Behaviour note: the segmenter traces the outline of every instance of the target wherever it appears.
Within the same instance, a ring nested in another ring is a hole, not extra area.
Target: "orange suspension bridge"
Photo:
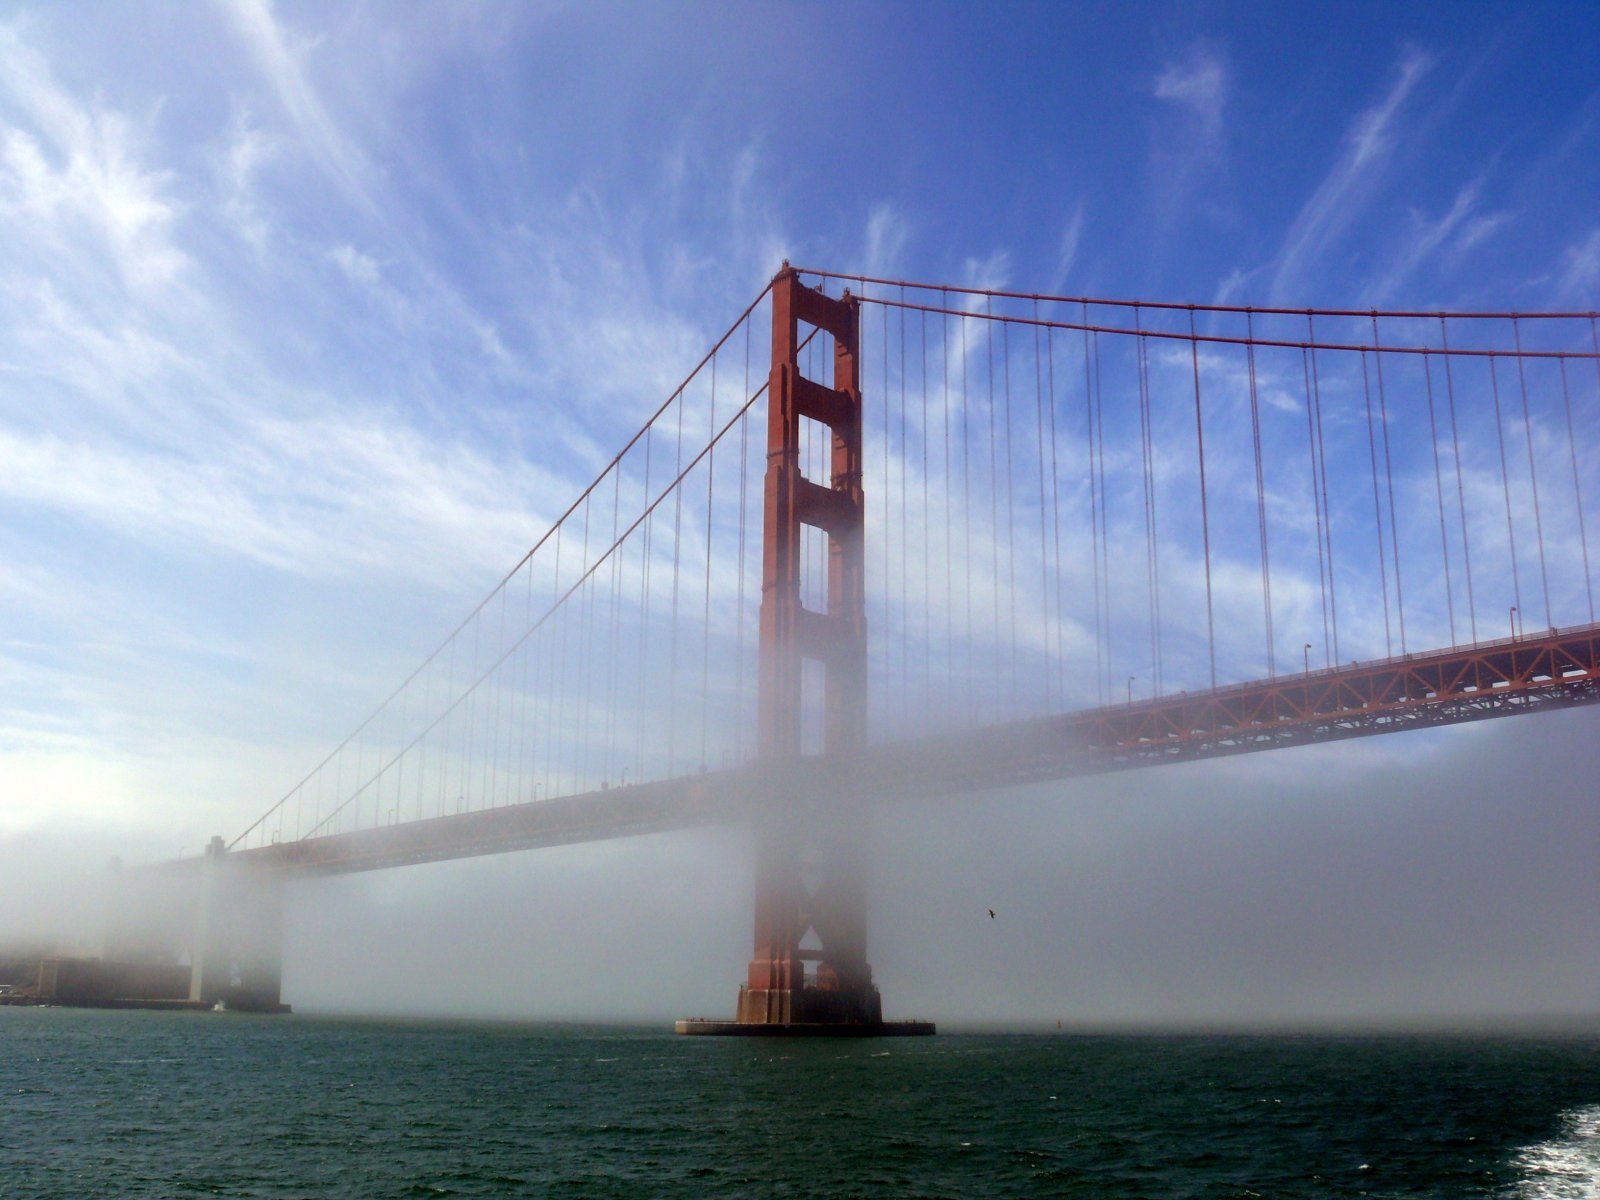
[[[885,1022],[867,956],[866,805],[1565,707],[1600,699],[1600,638],[1588,531],[1599,486],[1600,346],[1596,314],[1275,309],[1062,297],[844,275],[785,267],[509,573],[364,721],[230,843],[216,838],[205,857],[145,870],[144,878],[206,883],[182,940],[189,1003],[279,1007],[282,883],[298,875],[359,871],[725,822],[751,823],[758,857],[753,952],[730,1021],[679,1023],[687,1032],[929,1032],[920,1022]],[[151,942],[133,904],[121,936],[124,947]]]

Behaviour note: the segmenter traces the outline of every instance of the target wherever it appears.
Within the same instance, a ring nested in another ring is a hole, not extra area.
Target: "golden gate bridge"
[[[285,881],[734,821],[754,828],[757,858],[754,949],[730,1022],[679,1022],[686,1033],[931,1032],[923,1022],[885,1022],[867,957],[868,805],[1567,707],[1600,699],[1600,646],[1587,525],[1599,481],[1592,432],[1600,415],[1600,320],[1594,312],[1457,312],[1260,308],[1052,296],[797,269],[787,264],[490,593],[363,722],[231,842],[216,838],[204,856],[129,873],[111,956],[179,959],[180,1003],[279,1008]]]

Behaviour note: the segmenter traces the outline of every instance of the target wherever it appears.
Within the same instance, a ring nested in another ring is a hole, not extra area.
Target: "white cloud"
[[[1168,64],[1154,82],[1151,95],[1164,104],[1153,127],[1148,169],[1157,234],[1167,236],[1198,209],[1209,212],[1215,209],[1217,191],[1205,186],[1218,178],[1226,163],[1225,114],[1229,96],[1229,68],[1225,56],[1208,42],[1198,41],[1189,46],[1179,59]]]
[[[1432,57],[1414,48],[1403,53],[1386,93],[1378,102],[1361,113],[1346,132],[1343,152],[1297,215],[1278,254],[1269,292],[1274,303],[1289,303],[1293,298],[1289,294],[1307,286],[1306,274],[1316,267],[1317,260],[1355,220],[1376,188],[1402,134],[1398,121],[1408,99],[1434,63]]]
[[[869,275],[896,277],[901,272],[903,256],[910,239],[911,223],[892,204],[881,202],[872,206],[868,216],[863,263],[863,271]]]
[[[1367,290],[1367,303],[1375,306],[1390,303],[1423,264],[1440,252],[1461,253],[1484,240],[1506,221],[1505,214],[1495,213],[1483,214],[1477,212],[1485,179],[1481,175],[1462,187],[1457,193],[1449,209],[1438,217],[1430,220],[1419,212],[1413,212],[1399,249],[1391,255],[1387,271]]]
[[[237,557],[309,576],[340,578],[381,572],[428,584],[462,576],[490,577],[563,504],[574,479],[510,470],[467,448],[432,445],[404,426],[334,420],[302,421],[263,417],[233,428],[215,428],[203,454],[172,453],[0,430],[0,495],[17,504],[45,507],[94,527],[102,527],[162,548]],[[524,497],[522,504],[507,504],[506,496]]]
[[[267,82],[299,134],[306,153],[355,207],[374,217],[379,211],[368,189],[366,160],[359,147],[345,136],[319,94],[308,68],[308,60],[318,45],[314,39],[299,39],[278,21],[269,0],[226,0],[225,8]]]
[[[170,239],[178,208],[170,193],[172,175],[143,167],[138,160],[145,135],[121,114],[76,101],[56,84],[44,60],[21,42],[14,29],[0,25],[0,95],[9,96],[18,118],[32,128],[0,122],[0,207],[35,253],[67,254],[82,233],[89,233],[111,256],[125,285],[140,290],[172,281],[187,261]]]
[[[1001,248],[984,257],[969,257],[963,260],[961,268],[961,285],[971,288],[997,290],[1006,288],[1010,281],[1011,265],[1009,252]],[[973,297],[966,301],[970,311],[978,311],[982,303],[981,298]]]
[[[346,244],[337,247],[329,253],[329,257],[352,282],[370,288],[379,284],[381,277],[380,265],[371,257]]]
[[[1059,292],[1064,290],[1076,264],[1085,222],[1085,204],[1080,199],[1073,207],[1063,226],[1058,248],[1056,265],[1048,286],[1051,291]]]
[[[1555,293],[1557,303],[1573,303],[1594,305],[1600,297],[1600,227],[1597,227],[1563,251]]]
[[[1239,302],[1241,297],[1245,294],[1245,288],[1252,285],[1261,273],[1262,268],[1255,268],[1247,271],[1236,267],[1218,285],[1210,301],[1213,305],[1223,306]]]
[[[1198,120],[1205,137],[1212,140],[1220,135],[1228,90],[1228,71],[1226,61],[1210,46],[1202,42],[1191,45],[1181,59],[1166,66],[1155,82],[1154,93],[1157,98],[1174,103],[1189,110]]]
[[[272,230],[257,195],[257,182],[260,172],[277,155],[277,146],[273,139],[250,121],[247,109],[241,105],[236,108],[231,126],[216,159],[216,170],[223,214],[226,221],[259,255],[266,247]]]

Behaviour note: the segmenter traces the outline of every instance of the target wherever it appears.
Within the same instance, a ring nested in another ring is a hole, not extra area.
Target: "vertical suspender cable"
[[[1473,643],[1478,642],[1473,578],[1470,551],[1470,536],[1465,505],[1463,475],[1453,381],[1452,357],[1449,353],[1448,330],[1445,316],[1439,318],[1441,330],[1441,345],[1443,349],[1455,476],[1459,515],[1462,533],[1463,556],[1468,602],[1470,635]]]
[[[989,537],[991,549],[991,629],[993,644],[992,666],[999,661],[1001,644],[999,583],[1000,577],[998,507],[998,440],[995,408],[992,299],[985,295],[986,314],[990,319],[984,324],[984,338],[986,354],[986,404],[989,428],[989,490],[990,508]],[[1002,684],[998,671],[991,670],[994,686],[991,719],[997,720],[1001,708]]]
[[[533,800],[530,780],[537,761],[537,729],[543,715],[539,707],[539,685],[543,654],[538,641],[528,643],[524,654],[523,701],[518,719],[517,784],[519,798],[524,802]],[[525,567],[526,574],[523,610],[523,627],[530,627],[533,619],[534,561],[530,558]],[[620,470],[617,477],[620,483]]]
[[[469,692],[464,740],[465,750],[462,760],[460,775],[460,791],[458,797],[458,812],[462,809],[465,799],[465,793],[471,788],[472,758],[476,744],[476,722],[477,692],[475,688]],[[473,617],[473,661],[471,679],[476,680],[479,676],[479,656],[482,616],[481,611]],[[557,548],[559,562],[560,539],[558,530]],[[358,782],[361,777],[358,753]]]
[[[534,717],[530,723],[527,751],[528,769],[524,785],[528,790],[530,799],[537,797],[540,784],[532,782],[533,776],[541,774],[547,769],[549,757],[543,745],[552,719],[550,707],[545,694],[547,682],[553,671],[553,653],[548,644],[542,646],[535,642],[531,647],[532,658],[530,686],[530,704],[534,711]],[[441,815],[444,811],[449,799],[446,785],[441,781]],[[532,572],[536,560],[529,559],[529,592],[533,590]],[[452,750],[450,737],[447,732],[445,755],[447,764]],[[527,612],[532,612],[531,593],[525,607]],[[452,682],[447,696],[455,694],[452,665]],[[554,531],[559,541],[559,526]]]
[[[419,747],[418,758],[415,811],[412,819],[424,819],[424,797],[428,781],[428,739],[424,737]],[[432,710],[432,671],[433,661],[431,657],[424,666],[422,678],[422,719],[426,721],[428,712]],[[526,673],[528,658],[524,655],[521,662],[522,676],[519,699],[524,707],[526,702]],[[521,760],[521,739],[526,726],[519,719],[518,726],[518,748],[517,755],[519,769]],[[299,814],[297,805],[297,835]],[[517,778],[520,783],[520,769]]]
[[[1148,338],[1141,345],[1145,383],[1147,422],[1150,433],[1148,446],[1150,490],[1151,567],[1156,653],[1155,696],[1160,697],[1165,691],[1164,653],[1162,620],[1160,554],[1160,529],[1158,479],[1155,460],[1156,427],[1149,381],[1149,353]]]
[[[496,806],[498,798],[498,788],[493,769],[501,753],[501,738],[500,734],[502,698],[505,689],[503,679],[496,678],[493,683],[491,744],[485,757],[485,787],[486,807]],[[503,585],[500,589],[499,620],[496,649],[496,659],[504,652],[507,590]],[[510,673],[502,668],[497,675]]]
[[[1446,527],[1442,486],[1442,474],[1439,456],[1437,428],[1430,359],[1425,351],[1423,359],[1430,432],[1430,441],[1435,472],[1436,495],[1441,543],[1441,553],[1445,584],[1450,641],[1451,645],[1456,645],[1456,632],[1449,548]]]
[[[570,625],[572,609],[562,605],[558,617],[560,625],[555,643],[554,666],[552,673],[552,717],[550,725],[553,746],[551,757],[553,779],[546,786],[546,796],[552,796],[558,790],[565,791],[562,780],[568,736],[566,727],[567,703],[570,688],[566,673],[571,636],[566,627]],[[560,564],[563,530],[558,531],[557,550],[556,591],[552,602],[560,604]],[[472,679],[477,679],[479,675],[477,646],[475,637]],[[582,563],[579,569],[581,579]]]
[[[1566,362],[1563,357],[1559,363],[1564,408],[1568,434],[1575,502],[1580,536],[1583,569],[1590,623],[1596,620],[1592,577],[1590,573],[1590,565],[1582,494],[1579,479],[1575,434],[1572,417]]]
[[[1210,684],[1213,691],[1217,686],[1217,678],[1208,506],[1203,430],[1201,387],[1198,363],[1198,341],[1195,324],[1194,308],[1191,304],[1189,311],[1190,337],[1197,438],[1197,455],[1199,474],[1206,589],[1207,635],[1210,668]]]
[[[1049,396],[1050,474],[1051,515],[1053,544],[1052,577],[1054,596],[1051,624],[1055,629],[1056,660],[1050,664],[1050,671],[1055,687],[1056,702],[1063,710],[1066,706],[1063,672],[1065,655],[1063,645],[1063,606],[1061,596],[1061,559],[1059,505],[1059,477],[1057,459],[1057,444],[1053,352],[1054,329],[1046,330],[1046,343]]]
[[[1020,692],[1017,655],[1015,544],[1015,494],[1013,478],[1012,396],[1009,339],[1011,324],[1008,320],[1002,323],[1002,367],[1004,379],[1004,422],[1005,446],[1004,450],[1007,524],[1006,534],[1007,552],[1008,618],[1010,647],[1010,695],[1014,704]]]
[[[1393,474],[1382,353],[1380,347],[1376,314],[1372,318],[1374,353],[1374,362],[1377,376],[1384,461],[1391,539],[1391,548],[1396,589],[1398,623],[1401,654],[1407,653],[1407,643],[1400,550],[1393,484]]]
[[[576,619],[576,605],[568,603],[561,606],[558,618],[563,628],[556,659],[557,669],[554,676],[558,690],[553,727],[555,732],[554,781],[553,788],[564,793],[575,790],[565,782],[569,774],[569,751],[575,747],[575,739],[570,732],[568,723],[570,703],[573,687],[569,673],[578,634],[572,627]],[[577,577],[582,580],[584,564],[580,555],[576,568]],[[475,652],[474,678],[479,678]]]
[[[963,553],[962,576],[964,585],[965,623],[965,693],[970,698],[976,695],[973,672],[972,587],[970,464],[970,429],[969,414],[967,320],[961,317],[957,322],[960,333],[961,434],[963,538]]]
[[[446,721],[444,733],[441,740],[438,793],[438,815],[444,816],[449,781],[450,755],[453,744],[453,728],[454,708],[446,709]],[[457,633],[450,636],[446,676],[446,695],[454,695],[454,664]],[[320,798],[317,825],[321,825]],[[529,568],[531,580],[532,564],[530,560]]]
[[[1097,705],[1106,704],[1105,686],[1106,672],[1103,649],[1102,593],[1100,575],[1098,488],[1095,453],[1095,415],[1093,401],[1092,355],[1090,338],[1087,302],[1083,306],[1086,436],[1086,452],[1088,456],[1091,544],[1095,625],[1096,689]]]
[[[617,775],[615,758],[618,697],[618,649],[620,626],[621,563],[623,557],[620,547],[611,559],[606,674],[607,672],[605,729],[604,772],[609,780]],[[610,543],[616,545],[620,530],[620,504],[621,470],[620,465],[615,469],[612,523]]]
[[[1377,440],[1373,417],[1369,376],[1366,350],[1361,350],[1361,361],[1368,435],[1374,509],[1377,552],[1377,560],[1380,570],[1380,588],[1383,600],[1386,658],[1393,655],[1387,583],[1387,572],[1376,448]]]
[[[745,699],[745,594],[746,572],[746,532],[748,501],[748,414],[740,414],[740,467],[738,497],[738,550],[736,612],[735,707],[734,718],[738,732],[736,742],[739,756],[742,762],[748,753],[746,734],[749,723],[746,718]],[[750,397],[750,354],[751,328],[747,317],[742,396],[747,402]]]
[[[530,753],[545,775],[545,793],[549,795],[548,777],[557,737],[554,697],[557,684],[557,666],[553,640],[551,647],[535,661],[535,688],[541,687],[541,679],[550,689],[550,699],[535,695],[540,718],[535,731],[535,741]],[[560,570],[565,537],[565,517],[554,528],[555,551],[552,566],[551,595],[553,604],[560,595]],[[548,747],[540,754],[538,739],[542,732]],[[478,679],[476,649],[471,679]],[[460,812],[462,805],[462,796],[458,793],[456,808]]]
[[[891,503],[890,478],[891,416],[892,411],[889,370],[891,340],[889,321],[890,308],[886,303],[882,309],[882,348],[883,470],[882,503],[877,508],[883,515],[881,542],[883,546],[883,615],[879,640],[883,648],[882,674],[886,708],[895,703],[888,695],[892,677],[891,649],[892,609],[893,595],[891,565],[890,509]]]
[[[1103,399],[1103,363],[1100,351],[1100,335],[1097,330],[1092,337],[1094,352],[1094,397],[1096,438],[1095,453],[1098,466],[1100,501],[1100,529],[1099,550],[1101,557],[1100,575],[1103,592],[1106,686],[1107,701],[1113,698],[1113,668],[1112,664],[1113,634],[1111,598],[1111,577],[1109,561],[1109,496],[1105,463],[1105,421]]]
[[[646,715],[649,704],[649,649],[652,643],[651,630],[652,613],[650,599],[655,513],[650,488],[652,469],[652,448],[654,423],[647,427],[644,443],[645,466],[643,480],[642,506],[646,513],[642,542],[637,670],[635,744],[633,757],[636,765],[636,782],[644,782],[647,776],[646,761]]]
[[[1591,315],[1589,319],[1591,335],[1591,347],[1594,355],[1593,362],[1595,368],[1597,391],[1600,391],[1600,329],[1595,316]],[[1572,444],[1574,456],[1576,455],[1576,444],[1574,440]],[[1586,584],[1591,580],[1586,569]],[[1592,615],[1593,609],[1592,594],[1590,603]],[[1574,457],[1574,472],[1576,472],[1576,462]],[[1593,583],[1588,583],[1591,588]]]
[[[909,462],[907,426],[908,411],[905,289],[903,285],[900,290],[901,305],[898,309],[900,358],[899,367],[899,506],[896,523],[899,533],[900,609],[899,616],[900,696],[905,715],[909,718],[912,700],[910,673],[910,637],[911,609],[909,591],[910,566],[908,558],[907,526],[909,522],[909,511],[907,474]]]
[[[589,555],[590,525],[594,494],[592,490],[584,505],[583,541],[580,565],[584,573],[584,582],[580,585],[579,602],[580,625],[578,673],[582,683],[582,691],[575,696],[578,712],[576,743],[576,777],[575,790],[587,790],[591,760],[589,738],[590,688],[593,678],[592,623],[595,582]]]
[[[923,594],[921,598],[920,613],[923,636],[923,669],[922,688],[925,710],[932,684],[931,669],[932,633],[931,582],[931,543],[928,456],[929,429],[928,422],[928,385],[927,312],[920,313],[921,357],[921,421],[919,429],[919,440],[921,444],[922,474],[921,524],[922,536],[919,552],[923,566]]]
[[[1135,360],[1139,406],[1146,543],[1146,558],[1151,665],[1152,696],[1161,695],[1160,632],[1157,564],[1154,515],[1153,438],[1148,378],[1147,341],[1142,330],[1142,312],[1135,306]]]
[[[717,380],[717,355],[713,354],[711,362],[710,393],[710,413],[708,429],[710,444],[707,461],[706,516],[703,625],[700,750],[700,766],[703,771],[708,769],[708,724],[710,696],[709,675],[711,620],[711,599],[713,546],[714,472],[715,465]]]
[[[677,774],[677,731],[680,702],[678,691],[678,657],[680,604],[683,496],[686,489],[681,478],[683,453],[683,427],[688,394],[686,389],[678,398],[678,409],[673,490],[674,498],[673,552],[671,591],[671,629],[669,641],[669,664],[667,697],[668,719],[668,740],[667,771],[669,776]]]
[[[520,721],[519,769],[518,774],[521,798],[526,802],[534,798],[529,782],[536,764],[537,728],[544,718],[539,706],[539,687],[543,655],[537,641],[529,644],[525,660],[527,664],[524,681],[525,702]],[[532,610],[534,564],[531,558],[526,565],[526,582],[524,602],[524,628],[531,627],[533,619]],[[619,468],[616,478],[620,488],[621,472]],[[529,716],[528,708],[533,708],[533,717]]]
[[[396,823],[405,819],[403,810],[404,806],[404,773],[405,759],[402,753],[395,762],[396,771],[394,811]],[[409,740],[409,732],[406,720],[411,689],[406,688],[401,690],[400,699],[399,726],[398,744],[405,745]],[[278,827],[281,835],[282,823],[282,810],[280,809]],[[504,583],[502,589],[502,612],[505,601]]]
[[[1520,322],[1518,318],[1512,317],[1521,403],[1524,416],[1524,425],[1536,528],[1536,542],[1538,547],[1541,583],[1546,617],[1545,628],[1553,627],[1545,549],[1543,540],[1541,504],[1533,444],[1533,426],[1531,418],[1520,334]]]
[[[1038,302],[1035,298],[1033,305],[1035,324],[1033,329],[1034,341],[1036,431],[1036,446],[1039,484],[1038,495],[1039,508],[1041,605],[1043,612],[1044,709],[1051,710],[1051,674],[1050,669],[1052,625],[1050,603],[1047,513],[1045,493],[1046,489],[1043,372],[1041,338],[1042,332],[1038,323]]]
[[[1508,536],[1508,545],[1513,576],[1515,611],[1520,616],[1523,612],[1515,535],[1509,487],[1509,474],[1506,456],[1502,414],[1498,388],[1496,357],[1491,354],[1488,361],[1490,370],[1496,429],[1502,475],[1502,481]],[[1513,623],[1512,636],[1516,635],[1515,623]]]
[[[1258,523],[1258,530],[1267,653],[1268,677],[1275,677],[1275,644],[1271,597],[1269,545],[1265,497],[1265,490],[1253,325],[1253,312],[1247,309],[1247,366],[1252,432]]]
[[[945,606],[944,610],[945,630],[946,690],[948,695],[955,695],[953,631],[954,633],[954,568],[952,560],[951,500],[952,492],[950,436],[949,316],[947,311],[941,317],[942,392],[944,469],[941,489],[944,500],[944,522]],[[948,294],[941,290],[941,309],[949,310]]]
[[[374,803],[373,825],[380,824],[377,808],[378,798],[378,789],[372,785],[374,777],[369,778],[364,769],[365,740],[357,745],[362,753],[358,755],[358,764],[362,764],[358,769],[356,788],[357,803],[352,810],[354,830],[363,828],[365,802],[370,799]],[[387,713],[387,704],[380,706],[376,713],[376,760],[381,763],[384,759],[383,726]]]
[[[1331,665],[1333,661],[1329,639],[1328,604],[1328,592],[1324,553],[1324,517],[1318,485],[1318,458],[1316,447],[1310,373],[1310,350],[1302,346],[1302,365],[1308,439],[1308,458],[1310,466],[1310,479],[1316,528],[1319,581],[1320,614],[1322,619],[1324,647],[1324,665]]]
[[[1312,332],[1311,365],[1312,397],[1315,409],[1318,469],[1327,549],[1329,614],[1332,627],[1333,663],[1341,661],[1337,612],[1337,593],[1335,563],[1333,545],[1333,521],[1327,482],[1327,465],[1320,398],[1320,375],[1314,333],[1314,320],[1308,313],[1308,331]]]

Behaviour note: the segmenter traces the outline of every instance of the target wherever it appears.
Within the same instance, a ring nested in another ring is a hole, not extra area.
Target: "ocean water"
[[[686,1038],[651,1029],[0,1008],[0,1195],[10,1200],[117,1197],[934,1197],[1600,1197],[1600,1038],[959,1035],[887,1041],[768,1041]]]

